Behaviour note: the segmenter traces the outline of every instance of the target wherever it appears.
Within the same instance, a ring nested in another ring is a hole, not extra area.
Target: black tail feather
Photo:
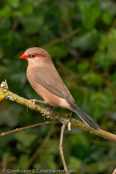
[[[73,112],[76,112],[79,117],[87,124],[91,127],[97,130],[99,129],[99,126],[94,122],[92,118],[90,118],[87,114],[80,110],[80,109],[76,104],[72,106],[71,104],[71,108],[75,111]]]

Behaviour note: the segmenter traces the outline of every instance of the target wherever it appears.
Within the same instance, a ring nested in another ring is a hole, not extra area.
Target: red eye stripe
[[[37,54],[38,57],[45,57],[45,55],[41,54]]]
[[[30,58],[41,57],[45,57],[45,55],[36,53],[31,53],[33,54],[30,54],[26,57]]]

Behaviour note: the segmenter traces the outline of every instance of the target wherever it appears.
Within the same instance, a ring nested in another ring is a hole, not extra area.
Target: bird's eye
[[[34,54],[32,54],[31,57],[36,57],[36,55]]]

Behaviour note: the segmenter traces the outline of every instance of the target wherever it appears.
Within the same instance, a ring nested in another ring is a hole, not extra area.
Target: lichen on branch
[[[44,116],[49,117],[49,119],[55,119],[59,121],[63,120],[67,120],[66,121],[70,120],[71,124],[71,126],[77,127],[85,131],[87,131],[92,134],[96,135],[108,140],[112,141],[116,143],[116,135],[112,134],[101,129],[97,130],[94,129],[89,126],[83,122],[77,120],[73,118],[69,115],[65,115],[54,111],[51,112],[51,109],[43,106],[41,105],[37,105],[36,103],[35,109],[33,103],[30,101],[26,99],[15,94],[8,90],[8,85],[6,79],[5,81],[1,83],[0,88],[0,99],[1,103],[3,101],[1,100],[8,99],[12,101],[16,102],[22,105],[24,105],[29,108],[35,110],[39,112]]]

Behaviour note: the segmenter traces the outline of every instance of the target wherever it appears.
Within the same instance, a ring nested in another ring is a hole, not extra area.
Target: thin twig
[[[12,133],[16,132],[27,129],[35,127],[42,125],[56,123],[61,123],[58,121],[46,121],[48,122],[39,123],[32,125],[20,128],[16,128],[16,129],[6,132],[1,133],[0,136],[4,136],[9,134]]]
[[[63,124],[61,128],[60,141],[59,148],[62,161],[64,168],[65,171],[68,171],[67,167],[64,156],[63,151],[63,138],[65,127],[67,125]],[[66,174],[70,174],[68,173],[66,172]]]
[[[68,125],[68,129],[70,132],[71,128],[71,123],[69,119],[67,121]]]
[[[80,32],[80,28],[76,28],[76,29],[72,31],[69,33],[68,33],[65,35],[59,38],[57,38],[41,46],[43,48],[44,48],[49,45],[52,45],[57,44],[64,41],[64,40],[68,39],[72,37],[78,33]]]

